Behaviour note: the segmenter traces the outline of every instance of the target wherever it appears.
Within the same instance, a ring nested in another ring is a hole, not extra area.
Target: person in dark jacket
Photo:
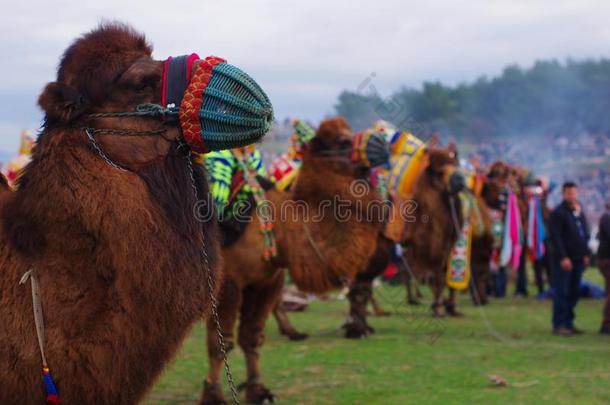
[[[552,282],[554,290],[553,313],[553,332],[558,335],[567,336],[584,333],[574,326],[574,309],[578,301],[581,279],[585,268],[589,262],[589,254],[588,243],[590,234],[585,214],[578,199],[578,189],[576,184],[572,182],[566,182],[563,186],[563,201],[555,209],[550,216],[549,227],[552,249],[551,257],[552,275]]]
[[[598,266],[600,271],[604,277],[605,281],[606,299],[604,307],[602,325],[600,329],[600,334],[610,335],[610,264],[610,203],[606,205],[606,211],[602,216],[599,223],[599,230],[598,237],[599,241],[598,254]]]

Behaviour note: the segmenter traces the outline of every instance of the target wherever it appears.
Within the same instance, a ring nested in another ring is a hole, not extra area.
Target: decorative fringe
[[[528,218],[527,241],[528,250],[532,261],[538,260],[544,256],[545,252],[544,242],[546,235],[542,211],[542,204],[539,196],[530,196],[528,203]]]
[[[261,223],[260,227],[260,231],[263,237],[264,247],[263,254],[263,258],[265,261],[269,261],[278,256],[276,239],[273,230],[274,226],[269,217],[270,212],[268,207],[264,207],[267,205],[267,201],[265,197],[265,192],[263,188],[257,180],[255,175],[245,162],[244,163],[243,157],[236,155],[240,170],[243,172],[244,178],[250,188],[251,192],[256,204],[255,214],[257,214]]]
[[[61,403],[58,391],[54,383],[52,376],[48,367],[43,366],[42,370],[43,372],[43,380],[45,387],[45,403],[48,405],[57,405]]]
[[[447,263],[446,280],[447,286],[458,290],[463,290],[468,288],[471,275],[471,263],[472,241],[473,230],[472,221],[472,211],[477,201],[467,192],[459,193],[464,221],[457,239],[452,249]]]
[[[504,219],[505,221],[504,229],[503,246],[501,252],[501,265],[506,266],[510,265],[515,272],[519,268],[521,253],[523,246],[523,232],[518,204],[516,194],[511,190],[509,190],[507,208]]]

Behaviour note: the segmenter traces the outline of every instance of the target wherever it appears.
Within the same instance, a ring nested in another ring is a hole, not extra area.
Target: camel
[[[449,213],[449,195],[452,195],[459,216],[461,216],[457,194],[464,186],[462,175],[455,171],[457,163],[448,150],[433,147],[427,149],[428,163],[417,179],[412,199],[398,204],[402,207],[402,212],[408,216],[401,219],[406,221],[403,242],[405,248],[399,263],[406,285],[408,303],[418,303],[414,292],[413,277],[424,277],[422,267],[435,260],[430,266],[439,272],[444,285],[445,267],[440,264],[446,262],[450,249],[456,239],[454,226]],[[376,331],[367,323],[367,305],[373,298],[372,282],[382,273],[391,260],[395,243],[380,232],[377,243],[377,250],[365,270],[357,274],[348,294],[350,306],[348,319],[344,326],[346,338],[362,338]],[[418,256],[412,252],[421,252]],[[427,244],[433,244],[430,248]]]
[[[521,224],[524,234],[524,242],[526,239],[527,225],[529,206],[528,201],[529,195],[526,189],[535,185],[535,179],[531,178],[530,172],[525,168],[517,166],[513,166],[501,161],[497,161],[491,164],[487,176],[487,180],[482,191],[482,197],[485,203],[491,211],[495,209],[497,215],[504,217],[506,210],[506,190],[510,188],[517,194],[517,198],[518,206],[521,218]],[[517,281],[524,283],[526,261],[527,259],[527,247],[523,246],[520,259],[520,265],[517,271]],[[546,192],[541,194],[543,218],[548,217],[548,210],[546,206]],[[544,265],[543,261],[538,265]],[[500,241],[496,241],[497,246]],[[525,291],[516,291],[520,293]],[[499,249],[498,245],[495,249]],[[501,269],[498,271],[506,271]],[[522,288],[526,287],[522,284]]]
[[[414,221],[410,222],[406,228],[405,245],[405,258],[411,271],[416,279],[428,279],[431,283],[433,295],[432,311],[435,317],[439,317],[445,314],[452,316],[462,316],[457,310],[455,301],[456,293],[454,289],[450,289],[448,300],[443,300],[443,293],[446,282],[446,268],[450,252],[457,239],[457,233],[463,222],[461,204],[457,194],[465,187],[464,177],[457,171],[457,162],[454,154],[448,150],[436,149],[429,152],[429,164],[417,180],[412,198],[415,208],[413,213]],[[412,277],[408,273],[406,278],[408,294],[412,297],[410,281]],[[445,312],[441,311],[444,306]]]
[[[517,171],[505,162],[495,161],[489,167],[478,201],[486,228],[491,225],[493,215],[504,217],[506,208],[506,201],[505,190],[512,181],[514,187],[522,188],[524,176],[519,174],[524,170]],[[473,239],[472,264],[474,283],[471,289],[474,305],[484,305],[488,302],[487,291],[490,285],[491,263],[494,249],[499,249],[500,241],[491,233]],[[519,198],[519,208],[521,213],[524,229],[526,225],[527,211],[528,207],[526,198]],[[545,203],[542,212],[546,211]]]
[[[470,290],[473,302],[475,306],[488,304],[487,287],[489,283],[490,269],[490,265],[494,244],[494,237],[492,231],[492,222],[487,202],[483,196],[476,196],[476,202],[478,206],[478,214],[482,223],[482,228],[480,233],[474,232],[472,238],[471,265],[471,277]],[[477,223],[472,226],[478,227]]]
[[[191,179],[188,158],[177,150],[179,131],[177,125],[150,118],[88,118],[86,114],[110,111],[134,111],[136,104],[160,103],[163,62],[151,59],[152,49],[143,35],[120,23],[105,23],[73,42],[61,58],[56,81],[46,85],[38,101],[46,116],[31,162],[22,173],[17,191],[0,190],[0,364],[0,404],[42,404],[45,400],[30,284],[18,285],[23,275],[31,269],[37,277],[43,310],[46,358],[63,404],[133,404],[141,400],[195,323],[207,314],[211,295],[215,294],[221,278],[218,233],[213,222],[198,222],[192,212],[196,199],[208,193],[203,171],[195,170]],[[95,136],[95,147],[83,130],[84,126],[135,131],[150,136],[115,136],[105,133]],[[203,251],[210,266],[202,264]],[[163,126],[163,133],[153,132]]]
[[[229,347],[233,346],[235,325],[239,317],[237,341],[245,355],[247,368],[246,401],[256,403],[273,400],[273,393],[262,383],[260,367],[260,348],[264,340],[263,328],[280,294],[284,280],[283,268],[287,268],[296,286],[304,292],[321,293],[347,285],[359,270],[364,268],[375,250],[381,223],[376,221],[358,220],[357,216],[367,215],[365,210],[381,198],[373,191],[361,192],[354,187],[356,181],[366,176],[362,160],[355,163],[350,160],[353,134],[347,123],[341,118],[334,118],[322,122],[313,139],[307,144],[298,178],[290,192],[268,190],[266,196],[273,213],[274,230],[278,248],[278,258],[272,262],[263,260],[263,239],[260,235],[260,219],[255,214],[241,236],[234,244],[222,248],[225,278],[219,297],[219,310],[221,321],[221,329]],[[201,400],[202,404],[226,404],[220,383],[222,360],[213,322],[207,321],[207,343],[209,367]]]

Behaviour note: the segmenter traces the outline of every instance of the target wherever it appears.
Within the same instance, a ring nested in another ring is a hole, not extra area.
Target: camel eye
[[[339,142],[339,146],[342,148],[351,148],[352,144],[352,141],[348,139],[344,139]]]
[[[157,83],[159,79],[159,77],[155,75],[153,76],[148,76],[144,77],[134,86],[134,90],[139,93],[142,93],[150,89],[153,89]]]

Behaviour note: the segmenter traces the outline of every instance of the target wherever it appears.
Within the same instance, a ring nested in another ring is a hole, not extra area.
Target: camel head
[[[501,161],[497,161],[492,163],[488,171],[487,176],[488,182],[498,188],[503,189],[507,184],[509,177],[511,171],[509,166],[505,163]]]
[[[111,130],[96,134],[95,139],[108,158],[122,166],[136,170],[141,166],[166,155],[179,134],[178,125],[165,123],[158,119],[148,117],[102,118],[89,119],[89,115],[102,112],[135,111],[137,105],[150,103],[161,104],[163,62],[151,58],[152,48],[143,35],[125,25],[117,23],[107,23],[84,35],[71,44],[64,53],[59,65],[56,81],[47,84],[39,98],[39,104],[45,113],[45,125],[47,130],[66,128],[88,128]],[[144,133],[159,133],[155,136],[133,136],[128,134]],[[120,136],[118,131],[125,131]]]
[[[245,146],[257,141],[269,131],[273,120],[273,110],[269,99],[256,82],[245,73],[217,56],[200,59],[197,54],[155,61],[151,56],[152,48],[143,35],[120,23],[104,23],[94,30],[77,39],[65,52],[60,62],[56,80],[46,86],[39,98],[39,104],[45,113],[45,132],[61,129],[79,130],[92,145],[95,152],[120,166],[137,172],[150,163],[161,160],[173,149],[171,144],[184,140],[196,153]]]
[[[454,153],[450,149],[430,148],[427,151],[428,164],[425,170],[433,186],[440,191],[446,192],[452,195],[456,195],[465,188],[466,182],[463,174],[458,169],[458,163]]]
[[[341,116],[322,121],[313,139],[307,144],[305,153],[306,159],[311,159],[330,168],[340,174],[352,177],[362,178],[367,175],[370,168],[386,164],[389,160],[389,144],[378,134],[354,134],[348,123]]]
[[[486,177],[485,184],[483,188],[482,195],[487,205],[491,207],[498,207],[501,203],[502,195],[508,184],[510,172],[510,167],[505,163],[501,161],[496,161],[490,165]]]
[[[535,177],[532,171],[525,167],[515,165],[511,167],[510,175],[510,179],[509,183],[513,188],[513,190],[522,190],[526,187],[531,186],[535,186]]]

